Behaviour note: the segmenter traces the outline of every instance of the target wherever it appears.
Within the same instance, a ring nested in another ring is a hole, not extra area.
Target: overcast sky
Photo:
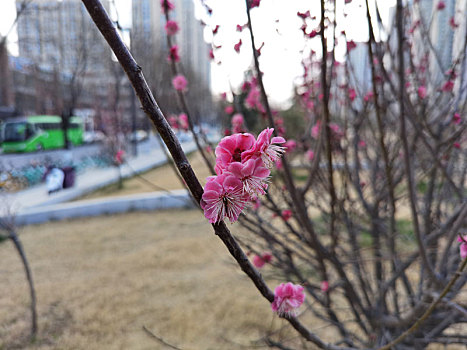
[[[294,80],[303,73],[300,64],[302,58],[303,38],[300,28],[303,22],[297,16],[297,11],[304,12],[309,9],[312,16],[320,14],[319,0],[262,0],[260,7],[252,10],[252,19],[257,45],[265,43],[260,60],[261,67],[264,72],[264,80],[269,96],[277,103],[281,103],[287,100],[292,94]],[[212,39],[211,29],[219,23],[220,27],[215,39],[215,45],[223,45],[220,49],[216,50],[216,61],[222,61],[220,65],[212,63],[212,87],[214,94],[230,90],[230,86],[236,88],[242,83],[243,73],[252,63],[251,49],[248,30],[241,33],[236,31],[236,24],[242,25],[246,23],[245,0],[205,0],[213,9],[212,17],[208,17],[201,6],[197,6],[197,16],[202,18],[209,25],[205,30],[205,39],[210,43]],[[366,19],[364,0],[353,0],[351,4],[345,6],[345,10],[349,16],[338,18],[338,22],[342,23],[346,30],[348,38],[358,41],[367,41]],[[15,17],[15,0],[0,0],[0,34],[5,35]],[[131,25],[131,0],[116,0],[122,25]],[[388,9],[395,4],[395,0],[378,0],[382,14],[383,19],[388,18]],[[9,37],[11,51],[16,54],[14,43],[17,39],[14,30]],[[243,43],[240,54],[236,54],[233,47],[241,37]],[[337,54],[344,57],[343,44]],[[337,5],[344,7],[344,0],[337,0]],[[312,44],[319,48],[319,38]],[[311,23],[310,29],[315,26]]]

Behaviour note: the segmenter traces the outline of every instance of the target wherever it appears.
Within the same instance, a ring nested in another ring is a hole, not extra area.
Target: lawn
[[[214,236],[208,223],[197,210],[126,214],[43,224],[21,228],[20,235],[31,264],[37,292],[39,319],[39,334],[34,345],[27,342],[29,322],[29,296],[21,263],[10,242],[0,244],[1,267],[0,274],[0,349],[167,349],[163,345],[147,336],[142,329],[144,325],[167,342],[185,349],[222,349],[249,348],[274,324],[276,328],[284,323],[272,314],[269,303],[263,299],[227,254],[219,239]]]
[[[98,198],[143,193],[155,191],[182,189],[183,185],[175,174],[173,168],[168,164],[155,168],[144,173],[124,180],[122,188],[118,188],[118,184],[113,184],[77,199],[77,200]],[[191,165],[193,168],[199,180],[204,187],[206,177],[211,175],[198,151],[188,157]]]

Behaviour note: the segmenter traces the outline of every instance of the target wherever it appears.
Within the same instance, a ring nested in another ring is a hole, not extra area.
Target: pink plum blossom
[[[306,159],[310,161],[312,161],[314,159],[314,155],[315,155],[313,151],[314,150],[308,150],[306,153]]]
[[[228,173],[216,176],[208,177],[201,202],[201,207],[204,211],[205,216],[209,221],[211,223],[216,223],[221,221],[226,217],[232,222],[237,221],[238,217],[247,204],[249,197],[243,190],[243,186],[240,180],[234,176]]]
[[[265,261],[263,260],[261,256],[255,255],[252,261],[255,267],[257,268],[261,268],[265,265]]]
[[[177,130],[179,128],[178,121],[177,117],[172,115],[172,116],[169,117],[168,120],[169,123],[172,128]]]
[[[256,87],[252,87],[249,92],[246,98],[245,97],[245,102],[250,108],[254,108],[259,106],[260,104],[261,106],[260,99],[260,92]]]
[[[317,137],[318,139],[320,129],[321,121],[318,120],[314,126],[312,127],[311,132],[311,136],[316,139]]]
[[[238,113],[234,115],[233,116],[231,121],[232,125],[242,125],[244,122],[244,118],[242,114]]]
[[[354,102],[353,101],[355,100],[356,96],[356,91],[352,88],[351,87],[348,91],[348,94],[350,101]]]
[[[442,91],[446,92],[450,92],[452,91],[454,86],[454,82],[451,80],[449,80],[445,82],[441,89]]]
[[[216,170],[220,170],[219,174],[223,172],[232,162],[241,162],[245,160],[244,152],[251,149],[255,142],[254,136],[248,133],[243,133],[241,134],[236,134],[229,136],[223,138],[219,143],[215,150],[216,160]]]
[[[226,114],[232,114],[234,111],[234,107],[230,105],[226,106],[224,110]]]
[[[285,151],[285,148],[279,145],[286,142],[284,138],[279,136],[277,137],[272,137],[274,129],[272,128],[267,128],[259,134],[257,139],[254,144],[253,147],[244,154],[245,159],[255,158],[260,157],[264,163],[267,168],[271,169],[274,163],[279,160],[282,155]]]
[[[321,291],[325,293],[329,290],[329,282],[325,280],[321,282],[320,287]]]
[[[454,148],[459,149],[461,148],[460,143],[458,142],[454,142],[453,145]]]
[[[362,148],[366,147],[366,142],[364,140],[360,140],[358,143],[358,146]]]
[[[179,116],[179,122],[180,128],[184,130],[188,130],[189,126],[188,116],[185,113],[181,113]]]
[[[175,76],[172,81],[173,87],[178,91],[185,91],[187,86],[187,81],[185,77],[183,75],[179,74],[180,75]]]
[[[421,85],[418,89],[418,96],[422,99],[424,99],[425,98],[427,94],[427,90],[425,86],[423,85]]]
[[[227,169],[229,173],[230,173],[239,179],[242,183],[244,192],[245,192],[252,196],[265,194],[265,190],[267,187],[267,181],[270,174],[270,170],[265,167],[260,157],[255,159],[249,159],[243,163],[237,162],[232,162]]]
[[[288,209],[281,211],[281,217],[284,219],[282,220],[288,221],[292,216],[292,211]]]
[[[296,316],[296,311],[303,303],[305,298],[304,289],[302,286],[298,285],[297,285],[290,282],[286,283],[282,283],[275,288],[274,295],[274,300],[271,306],[272,310],[278,313],[279,316]]]
[[[167,35],[171,36],[177,34],[179,30],[179,27],[177,22],[172,20],[168,20],[165,26],[165,28]]]
[[[373,98],[373,91],[369,91],[364,97],[364,101],[367,102],[371,99]]]
[[[453,119],[453,123],[456,124],[460,124],[461,122],[461,118],[460,113],[456,112],[455,114],[454,112]]]

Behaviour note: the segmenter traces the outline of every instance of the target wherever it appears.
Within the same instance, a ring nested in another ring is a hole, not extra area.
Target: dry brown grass
[[[117,196],[149,192],[153,191],[183,189],[183,187],[177,176],[174,173],[171,166],[167,164],[162,166],[141,174],[144,180],[137,176],[123,180],[123,188],[119,189],[117,184],[111,185],[87,195],[77,200]],[[198,178],[204,187],[206,177],[211,175],[210,174],[199,152],[195,152],[188,157],[191,164]],[[148,181],[158,187],[151,186],[147,181]]]
[[[21,262],[9,242],[0,245],[1,266],[0,271],[0,349],[162,349],[166,348],[148,337],[142,330],[143,324],[169,342],[186,349],[235,349],[240,344],[249,345],[269,328],[273,317],[269,304],[258,294],[253,285],[236,267],[219,240],[212,233],[212,229],[198,211],[169,211],[153,213],[136,213],[30,226],[21,230],[21,238],[31,263],[37,291],[39,319],[39,335],[34,345],[27,341],[29,322],[29,297]],[[283,321],[274,318],[276,326]]]

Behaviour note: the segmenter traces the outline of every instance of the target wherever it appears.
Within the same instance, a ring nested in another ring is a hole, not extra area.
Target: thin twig
[[[142,327],[146,334],[151,337],[151,338],[156,340],[162,344],[175,350],[182,350],[182,349],[169,343],[168,343],[162,338],[156,335],[152,332],[145,326],[143,324],[143,327]]]
[[[461,263],[458,269],[453,276],[450,281],[446,286],[439,296],[430,306],[420,318],[407,330],[403,333],[397,338],[388,344],[384,346],[379,348],[378,350],[388,350],[402,341],[408,336],[412,333],[416,331],[420,326],[430,315],[436,307],[442,300],[446,295],[457,280],[461,275],[462,271],[463,271],[467,264],[467,259],[464,259]]]

